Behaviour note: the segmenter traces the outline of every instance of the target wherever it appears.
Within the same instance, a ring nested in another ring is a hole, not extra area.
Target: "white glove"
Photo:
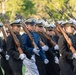
[[[41,50],[37,50],[35,47],[33,50],[33,52],[39,56],[39,51]]]
[[[48,64],[49,62],[48,58],[47,60],[46,58],[44,61],[45,64]]]
[[[22,61],[23,60],[26,58],[26,55],[24,54],[20,54],[19,57]]]
[[[0,48],[0,52],[2,52],[4,50]]]
[[[37,61],[35,59],[35,55],[32,55],[31,60],[33,62]]]
[[[55,56],[54,59],[56,64],[59,64],[59,60],[57,56]]]
[[[55,46],[54,47],[55,50],[59,50],[59,46],[57,45]]]
[[[45,46],[42,46],[43,51],[48,51],[49,47],[47,45],[43,45]]]
[[[9,55],[5,55],[6,60],[9,60],[10,56]]]
[[[72,57],[72,58],[76,59],[76,53],[74,53]]]

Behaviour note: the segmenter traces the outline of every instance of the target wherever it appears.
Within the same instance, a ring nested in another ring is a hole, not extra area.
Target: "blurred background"
[[[76,18],[76,2],[75,2],[76,0],[0,0],[0,21],[4,23],[5,23],[5,19],[9,18],[7,19],[11,22],[15,20],[17,16],[18,17],[23,17],[25,19],[34,17],[33,18],[39,19],[43,19],[48,21],[48,23],[53,22],[55,20],[63,20],[74,19],[76,20],[75,16]],[[2,33],[0,33],[1,37],[2,35]]]
[[[69,15],[70,16],[74,18],[76,17],[76,1],[75,3],[76,0],[0,0],[0,17],[0,21],[3,21],[3,18],[1,16],[3,14],[5,14],[11,22],[12,21],[15,19],[16,14],[20,14],[20,15],[24,16],[24,18],[34,17],[40,19],[41,17],[41,16],[46,18],[50,20],[51,22],[54,18],[60,20],[61,19],[65,19],[63,20],[68,19]],[[51,18],[49,17],[47,13],[49,13],[50,11]]]

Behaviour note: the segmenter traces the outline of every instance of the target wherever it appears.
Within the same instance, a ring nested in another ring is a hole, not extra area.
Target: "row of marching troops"
[[[44,20],[40,20],[32,19],[32,18],[24,21],[20,19],[16,20],[13,22],[9,24],[4,24],[7,26],[8,30],[4,31],[3,23],[0,22],[0,29],[3,33],[4,37],[4,39],[0,38],[0,75],[3,75],[2,68],[4,71],[4,75],[23,75],[22,72],[22,66],[24,65],[26,69],[25,75],[76,75],[76,50],[75,52],[76,46],[76,25],[76,21],[74,20],[70,20],[65,22],[61,21],[55,22],[55,24],[50,24],[46,25],[46,22],[42,21]],[[20,35],[20,28],[22,27],[24,31],[23,34]]]

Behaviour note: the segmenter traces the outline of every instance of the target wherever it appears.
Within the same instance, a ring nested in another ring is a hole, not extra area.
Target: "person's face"
[[[42,32],[43,31],[43,27],[41,26],[39,26],[39,32]]]
[[[19,33],[20,31],[20,26],[14,25],[12,27],[13,31]]]
[[[69,33],[69,34],[74,32],[74,30],[72,26],[66,26],[65,29],[66,32]]]
[[[36,26],[35,29],[36,32],[42,32],[43,28],[42,26]]]
[[[34,25],[28,25],[26,26],[29,31],[34,31],[35,27]]]
[[[47,30],[46,33],[51,36],[53,35],[52,30]]]

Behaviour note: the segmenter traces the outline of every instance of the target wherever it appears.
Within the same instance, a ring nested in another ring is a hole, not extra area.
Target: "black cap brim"
[[[35,25],[35,22],[25,22],[26,25],[33,25],[31,26]]]
[[[19,23],[12,23],[9,25],[14,26],[14,25],[17,26],[21,26],[21,24]]]

